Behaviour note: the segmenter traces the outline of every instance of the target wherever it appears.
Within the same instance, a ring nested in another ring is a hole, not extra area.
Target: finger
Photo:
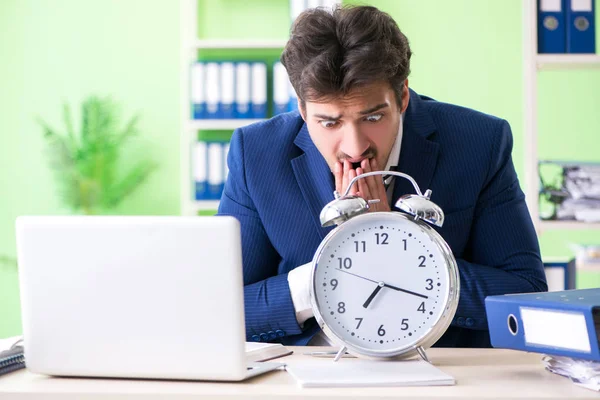
[[[342,182],[342,191],[339,193],[342,195],[344,194],[348,186],[349,181],[348,172],[349,174],[350,165],[348,161],[344,159],[343,163]]]
[[[379,194],[377,185],[377,181],[381,176],[370,176],[365,178],[368,189],[371,197],[369,198],[374,199],[378,198]],[[361,162],[365,172],[371,172],[375,170],[371,168],[371,160],[366,159]]]
[[[343,167],[341,163],[339,161],[335,163],[334,168],[335,188],[336,191],[341,194],[342,188],[343,171]]]
[[[356,170],[353,169],[349,169],[348,176],[348,181],[351,182],[356,176]],[[356,193],[358,190],[357,186],[355,183],[351,188],[349,194],[354,195],[356,195]]]
[[[368,185],[366,181],[367,178],[363,178],[358,180],[358,192],[360,192],[362,197],[366,200],[372,199],[371,198],[371,194]],[[356,169],[357,175],[362,175],[365,171],[361,168],[360,167]]]

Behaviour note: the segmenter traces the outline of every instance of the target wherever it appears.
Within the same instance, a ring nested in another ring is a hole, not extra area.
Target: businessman
[[[311,261],[318,246],[331,228],[321,228],[318,213],[334,198],[333,191],[343,192],[352,178],[365,172],[394,169],[411,175],[422,189],[432,189],[432,200],[445,211],[446,219],[442,228],[436,228],[450,246],[458,263],[461,285],[459,304],[452,324],[436,345],[450,347],[490,347],[484,300],[489,295],[547,290],[537,239],[511,159],[512,136],[509,124],[504,120],[469,109],[439,102],[416,93],[408,86],[411,52],[408,41],[390,16],[373,7],[361,6],[331,10],[317,9],[307,10],[297,18],[281,58],[298,95],[299,111],[285,114],[235,131],[231,140],[228,162],[229,174],[219,208],[219,214],[237,216],[242,226],[243,268],[247,341],[279,341],[287,345],[326,344],[327,340],[313,318],[309,296]],[[389,211],[399,196],[415,192],[409,182],[398,178],[387,188],[380,177],[362,179],[350,191],[368,200],[381,199],[370,211]]]

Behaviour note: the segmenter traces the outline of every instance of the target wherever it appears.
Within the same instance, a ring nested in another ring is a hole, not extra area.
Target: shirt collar
[[[391,167],[396,167],[398,163],[400,152],[403,133],[403,127],[404,113],[402,113],[400,117],[400,121],[397,135],[386,164],[385,171],[389,171]]]

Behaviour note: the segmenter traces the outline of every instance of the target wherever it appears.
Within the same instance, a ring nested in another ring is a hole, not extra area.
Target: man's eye
[[[369,121],[370,122],[375,122],[379,121],[382,117],[384,115],[380,114],[374,114],[366,117],[365,120]]]
[[[328,128],[332,128],[336,126],[337,125],[337,121],[324,120],[318,122],[323,126],[321,127]]]

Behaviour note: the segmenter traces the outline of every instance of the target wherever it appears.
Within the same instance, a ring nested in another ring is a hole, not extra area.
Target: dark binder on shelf
[[[600,361],[599,337],[600,325],[600,288],[584,289],[537,293],[513,294],[498,296],[488,296],[485,300],[485,304],[492,346],[589,360]]]
[[[564,2],[569,0],[538,0],[538,53],[566,53],[566,27],[565,6]]]
[[[567,24],[566,29],[566,49],[567,53],[595,53],[595,27],[594,0],[566,0],[565,12]]]

